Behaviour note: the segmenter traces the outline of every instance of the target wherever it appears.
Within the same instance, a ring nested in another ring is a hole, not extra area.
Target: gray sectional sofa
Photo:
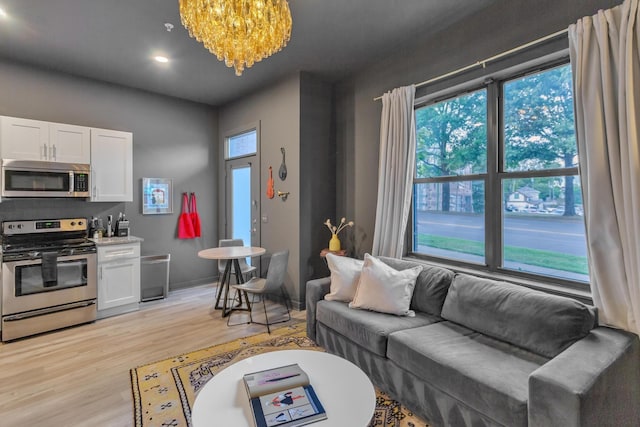
[[[485,279],[411,261],[379,257],[383,262],[397,270],[425,265],[416,282],[411,303],[415,318],[349,308],[348,303],[323,299],[330,289],[330,277],[308,281],[306,286],[307,334],[322,347],[355,363],[370,377],[373,383],[435,426],[537,426],[541,427],[640,426],[640,342],[637,335],[597,325],[596,310],[577,301],[502,282]]]

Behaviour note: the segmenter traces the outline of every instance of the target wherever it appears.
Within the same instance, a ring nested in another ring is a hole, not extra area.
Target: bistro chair
[[[242,258],[238,260],[241,270],[241,274],[243,275],[243,279],[247,280],[246,279],[248,275],[256,271],[256,267],[251,265],[247,264],[246,259]],[[219,247],[223,247],[244,246],[243,239],[220,239],[219,242]],[[218,260],[218,269],[220,274],[223,274],[225,269],[226,264],[227,260]]]
[[[277,252],[272,255],[267,272],[266,278],[259,278],[255,277],[243,284],[232,285],[231,287],[244,295],[248,308],[250,320],[246,323],[254,323],[267,326],[268,333],[270,333],[270,326],[274,324],[286,322],[291,319],[287,293],[284,284],[288,264],[289,250]],[[267,313],[265,299],[265,295],[280,293],[284,301],[287,313],[287,319],[273,322],[270,322]],[[252,315],[252,303],[249,298],[249,293],[253,296],[259,296],[262,301],[265,318],[265,323],[254,321]],[[236,326],[229,324],[231,314],[227,320],[227,326]]]
[[[256,267],[247,264],[246,259],[242,258],[238,260],[242,276],[242,280],[245,281],[248,275],[252,274],[256,271]],[[219,247],[223,247],[244,246],[243,239],[219,239]],[[230,260],[218,260],[218,266],[220,281],[222,281],[222,275],[224,274],[225,268],[227,262],[233,262]],[[220,300],[219,299],[219,294],[222,290],[222,286],[218,285],[216,293],[216,301]],[[236,281],[240,280],[239,279],[236,274]],[[235,273],[232,266],[232,273]]]

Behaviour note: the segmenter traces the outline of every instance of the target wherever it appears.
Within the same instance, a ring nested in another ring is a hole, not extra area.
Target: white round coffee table
[[[372,418],[375,407],[375,391],[371,382],[361,369],[349,361],[328,353],[309,350],[281,350],[257,355],[235,363],[216,374],[197,394],[192,412],[192,423],[194,427],[221,426],[250,427],[254,425],[248,397],[242,379],[244,374],[290,364],[297,363],[308,374],[310,382],[327,413],[327,419],[312,424],[319,427],[342,427],[347,426],[366,427]]]

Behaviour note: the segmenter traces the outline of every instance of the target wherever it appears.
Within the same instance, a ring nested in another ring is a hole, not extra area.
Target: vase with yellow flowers
[[[324,223],[332,234],[332,238],[329,242],[329,251],[341,251],[341,243],[337,235],[346,227],[351,227],[355,224],[352,220],[347,222],[345,217],[342,217],[339,225],[332,225],[331,220],[327,219]]]

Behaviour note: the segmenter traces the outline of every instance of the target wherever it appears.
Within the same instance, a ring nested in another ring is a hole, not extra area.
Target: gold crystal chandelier
[[[202,43],[206,48],[229,67],[234,67],[236,75],[240,76],[245,69],[281,50],[290,39],[292,23],[289,7],[286,0],[179,0],[179,6],[181,21],[191,37]]]

